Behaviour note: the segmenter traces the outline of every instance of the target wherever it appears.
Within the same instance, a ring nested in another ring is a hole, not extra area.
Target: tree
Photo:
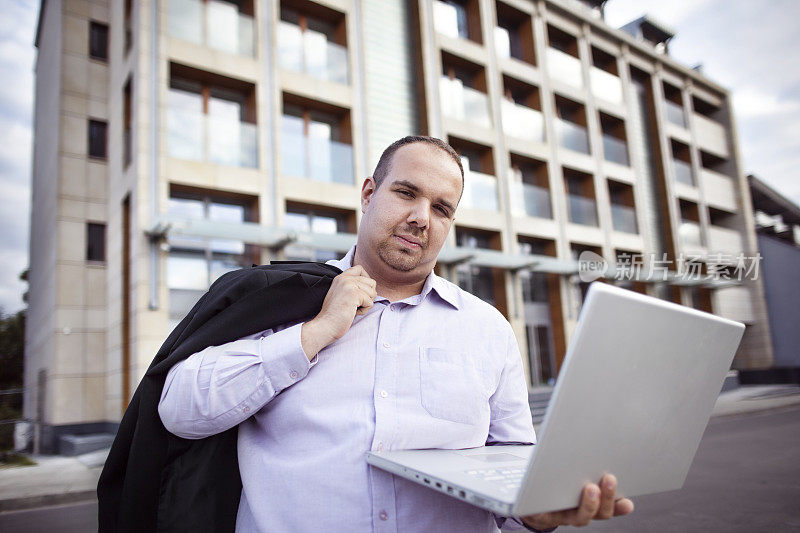
[[[14,314],[6,315],[0,309],[0,389],[22,388],[23,384],[23,372],[25,325],[25,309]]]

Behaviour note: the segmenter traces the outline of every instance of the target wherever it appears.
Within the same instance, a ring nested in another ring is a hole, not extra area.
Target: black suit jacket
[[[287,323],[312,317],[317,314],[334,277],[340,273],[339,268],[319,263],[297,263],[285,262],[233,271],[222,276],[213,284],[165,341],[136,390],[123,418],[98,483],[100,532],[201,531],[216,532],[233,531],[242,487],[238,466],[236,427],[214,436],[198,440],[183,439],[168,432],[161,422],[157,409],[167,372],[174,364],[207,347],[218,345]]]

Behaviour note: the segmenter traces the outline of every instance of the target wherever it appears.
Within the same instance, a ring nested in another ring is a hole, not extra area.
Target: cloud
[[[768,92],[756,87],[745,87],[734,93],[733,98],[735,112],[738,117],[748,117],[789,113],[800,111],[800,100],[781,99],[777,94]]]
[[[33,68],[36,51],[33,45],[38,7],[38,2],[17,0],[0,0],[0,77],[3,81],[0,85],[0,193],[4,201],[0,204],[0,305],[5,312],[14,312],[24,306],[21,297],[27,285],[18,279],[19,274],[28,265],[28,242],[32,132],[31,127],[33,100]]]

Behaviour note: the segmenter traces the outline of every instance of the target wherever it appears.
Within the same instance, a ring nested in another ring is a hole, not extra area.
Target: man
[[[329,262],[344,271],[334,280],[318,315],[305,323],[292,324],[194,354],[169,370],[158,411],[166,428],[182,438],[203,438],[239,424],[238,453],[243,486],[237,519],[238,531],[493,531],[505,519],[367,465],[364,456],[367,450],[426,448],[463,448],[495,443],[535,441],[518,347],[509,324],[494,308],[432,273],[436,259],[452,226],[464,179],[459,157],[448,144],[430,137],[407,137],[391,145],[382,156],[373,176],[364,181],[361,194],[362,219],[356,245],[342,260]],[[584,525],[591,520],[626,514],[634,507],[628,499],[615,500],[615,478],[606,475],[599,486],[587,483],[578,509],[525,517],[526,526],[541,530],[563,524]]]

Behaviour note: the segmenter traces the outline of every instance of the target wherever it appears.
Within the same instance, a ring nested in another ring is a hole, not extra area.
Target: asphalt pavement
[[[741,387],[721,394],[684,487],[681,491],[636,498],[636,512],[631,516],[592,526],[587,530],[606,531],[800,531],[800,387],[787,385]],[[7,533],[18,531],[90,531],[96,529],[95,488],[107,450],[76,457],[32,456],[37,466],[0,468],[0,531]]]

